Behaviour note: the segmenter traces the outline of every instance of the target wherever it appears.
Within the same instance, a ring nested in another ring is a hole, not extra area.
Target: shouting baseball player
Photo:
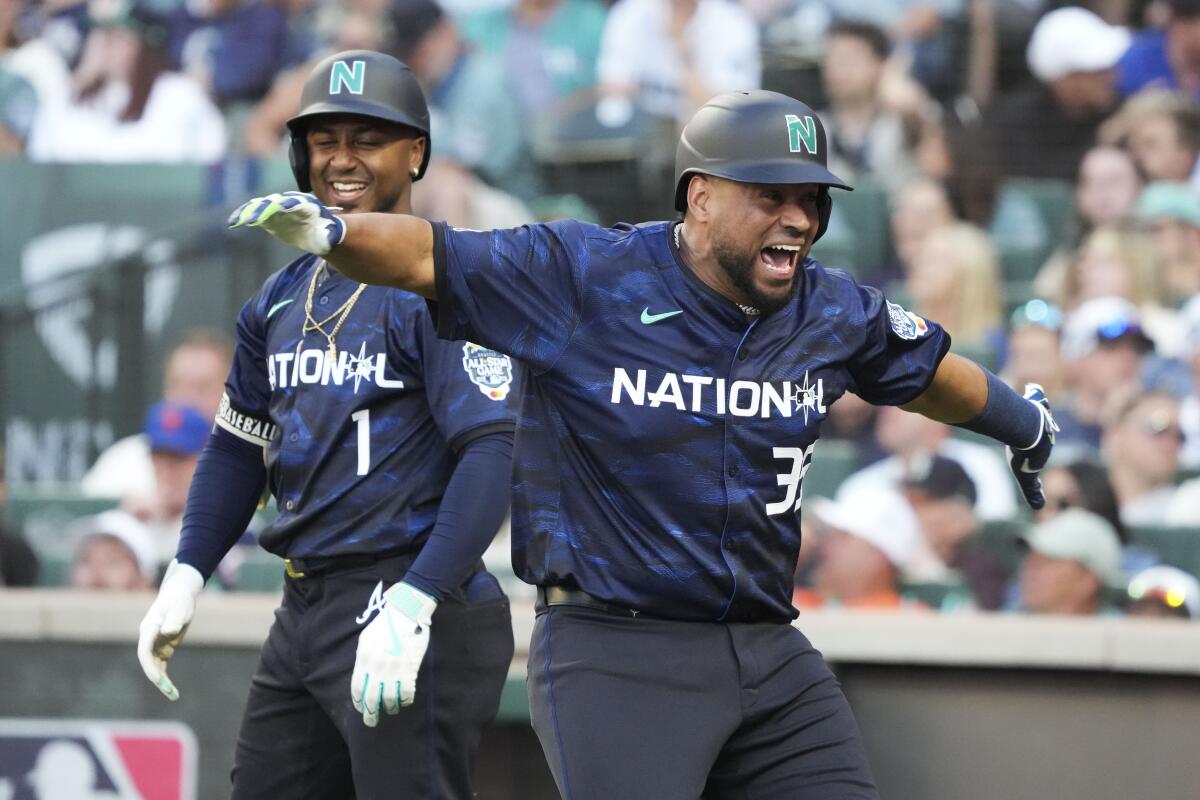
[[[271,276],[239,314],[235,356],[218,419],[191,486],[180,548],[140,629],[139,656],[146,675],[172,700],[179,696],[165,669],[188,624],[201,586],[250,519],[265,482],[276,499],[280,516],[261,536],[264,548],[286,559],[285,591],[250,691],[234,758],[233,798],[470,798],[470,770],[484,726],[494,717],[514,648],[508,601],[479,558],[507,514],[517,376],[509,357],[473,343],[437,339],[421,296],[360,283],[316,255],[305,255]],[[430,155],[429,115],[422,92],[406,65],[380,53],[352,50],[329,57],[315,67],[303,89],[301,112],[290,120],[292,166],[299,186],[351,216],[364,212],[411,213],[411,185],[423,175]]]
[[[339,215],[313,197],[277,195],[251,200],[232,214],[230,225],[261,227],[287,243],[324,256],[355,279],[408,289],[434,300],[439,336],[469,338],[522,360],[528,366],[514,463],[513,558],[521,578],[539,587],[540,598],[528,665],[532,720],[562,795],[573,800],[736,798],[876,798],[856,723],[832,672],[792,622],[792,572],[797,556],[802,482],[829,407],[847,390],[877,404],[893,404],[991,436],[1013,447],[1012,467],[1031,507],[1043,504],[1038,474],[1052,448],[1053,423],[1039,388],[1020,396],[978,365],[950,353],[945,331],[806,256],[827,225],[833,188],[850,188],[827,169],[827,140],[819,120],[806,104],[774,92],[753,91],[719,95],[697,111],[682,133],[677,152],[675,204],[683,220],[606,229],[569,220],[502,231],[467,231],[403,215]]]

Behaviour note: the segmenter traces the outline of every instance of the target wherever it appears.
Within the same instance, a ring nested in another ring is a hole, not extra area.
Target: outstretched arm
[[[433,262],[433,231],[429,222],[418,217],[401,214],[368,213],[340,216],[313,195],[297,192],[283,192],[252,199],[233,212],[228,221],[230,228],[258,227],[293,247],[324,257],[343,274],[361,282],[400,288],[433,299],[436,292]]]
[[[1035,384],[1027,384],[1023,398],[1005,384],[998,377],[967,359],[948,353],[938,368],[933,381],[923,394],[902,407],[936,420],[968,429],[991,437],[1009,446],[1011,467],[1028,504],[1035,510],[1045,505],[1039,473],[1048,460],[1058,428],[1053,419],[1043,389]]]

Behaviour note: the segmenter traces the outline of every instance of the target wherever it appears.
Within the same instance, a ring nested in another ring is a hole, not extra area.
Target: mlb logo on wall
[[[193,731],[182,723],[66,720],[0,719],[0,800],[195,800],[197,747]]]

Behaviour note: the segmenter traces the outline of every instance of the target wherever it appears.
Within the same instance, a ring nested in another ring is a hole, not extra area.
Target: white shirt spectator
[[[1173,485],[1159,487],[1136,497],[1121,505],[1120,512],[1121,521],[1127,526],[1151,526],[1172,524],[1168,519],[1169,513],[1176,505],[1177,488]]]
[[[997,450],[990,446],[954,439],[946,439],[937,448],[938,453],[959,463],[975,485],[977,492],[975,511],[981,520],[1009,519],[1015,516],[1018,510],[1014,479],[1009,468]],[[904,463],[897,456],[890,456],[850,475],[838,488],[837,497],[842,498],[856,492],[882,488],[898,489],[905,473]]]
[[[50,104],[40,109],[28,147],[31,160],[49,162],[149,163],[212,163],[222,159],[227,145],[224,118],[199,84],[187,76],[165,72],[155,81],[141,117],[137,121],[123,122],[118,117],[129,100],[129,88],[123,85],[110,85],[87,103],[63,102]]]
[[[694,110],[682,85],[684,63],[669,31],[671,12],[670,0],[619,0],[609,12],[602,39],[597,69],[601,85],[632,85],[638,88],[637,103],[648,113],[685,120]],[[685,30],[689,60],[713,95],[729,91],[761,88],[761,60],[757,28],[752,17],[735,3],[724,0],[700,0]]]

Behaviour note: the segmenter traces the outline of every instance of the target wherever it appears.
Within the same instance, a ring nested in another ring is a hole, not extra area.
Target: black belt
[[[553,586],[539,586],[537,591],[538,602],[546,606],[577,606],[589,608],[620,616],[635,618],[642,614],[639,610],[616,605],[600,600],[581,590],[551,585]]]
[[[286,575],[290,578],[309,578],[340,571],[371,566],[381,561],[405,555],[412,552],[407,548],[369,554],[352,554],[332,556],[323,556],[300,558],[284,558]]]

